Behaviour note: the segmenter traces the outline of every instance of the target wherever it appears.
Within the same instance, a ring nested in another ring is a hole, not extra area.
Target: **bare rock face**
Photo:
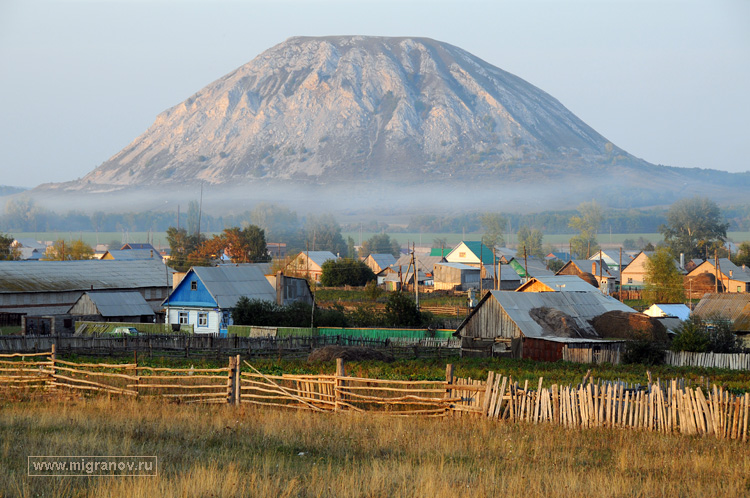
[[[457,47],[429,39],[343,36],[318,38],[294,37],[260,54],[255,59],[204,88],[185,101],[159,115],[153,125],[127,147],[80,180],[63,185],[65,189],[101,189],[202,181],[211,184],[235,184],[264,180],[297,180],[318,184],[391,178],[406,181],[483,178],[497,181],[567,168],[571,171],[622,161],[645,164],[615,147],[549,95],[521,79],[487,63]]]

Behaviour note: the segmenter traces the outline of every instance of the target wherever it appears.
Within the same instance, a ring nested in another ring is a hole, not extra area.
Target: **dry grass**
[[[477,418],[424,419],[265,410],[247,407],[176,405],[157,400],[114,400],[95,398],[53,402],[22,400],[0,402],[0,496],[152,497],[157,496],[301,496],[305,497],[396,496],[443,497],[527,496],[562,497],[747,496],[750,492],[750,445],[746,443],[623,430],[567,430],[554,426],[499,423]],[[113,478],[93,477],[59,478],[26,476],[27,455],[158,455],[160,476],[152,478]]]

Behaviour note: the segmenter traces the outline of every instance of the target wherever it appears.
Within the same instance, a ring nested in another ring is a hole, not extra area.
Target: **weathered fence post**
[[[345,367],[343,358],[337,358],[336,361],[335,395],[335,411],[340,411],[343,407],[341,403],[344,398],[341,389],[345,386],[345,382],[342,377],[345,377]]]
[[[235,378],[237,366],[237,358],[234,356],[229,356],[229,369],[227,383],[227,403],[231,405],[231,404],[235,404]]]
[[[56,382],[56,372],[55,368],[56,352],[56,345],[54,342],[51,346],[50,356],[49,357],[52,364],[50,369],[51,371],[51,382],[54,383]]]
[[[236,365],[234,383],[234,396],[235,404],[239,405],[241,402],[241,356],[238,354],[235,361]]]
[[[136,398],[140,396],[139,388],[140,378],[139,380],[138,363],[138,359],[137,350],[134,350],[133,354],[134,356],[134,360],[133,358],[134,363],[135,381],[135,386]]]
[[[447,364],[446,367],[446,381],[445,379],[446,385],[445,398],[448,399],[452,397],[453,393],[451,386],[453,385],[454,381],[454,368],[453,364]],[[452,409],[453,405],[451,402],[450,406]]]

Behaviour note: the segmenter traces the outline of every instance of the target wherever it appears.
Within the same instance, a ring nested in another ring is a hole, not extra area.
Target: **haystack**
[[[529,316],[542,327],[544,335],[552,335],[557,337],[572,338],[579,338],[594,337],[593,334],[580,327],[573,317],[557,309],[546,307],[533,308],[529,312]]]
[[[346,361],[359,361],[372,360],[389,362],[395,360],[392,356],[382,351],[370,348],[350,346],[338,346],[330,345],[312,351],[308,357],[308,362],[319,361],[332,361],[336,359],[341,358]]]
[[[594,318],[591,322],[596,331],[602,338],[640,340],[649,340],[661,342],[667,342],[667,329],[656,319],[641,313],[629,313],[621,311],[610,311]]]

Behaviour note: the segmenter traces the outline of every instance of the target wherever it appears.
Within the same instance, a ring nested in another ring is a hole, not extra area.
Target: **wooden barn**
[[[462,356],[486,356],[504,354],[516,357],[551,361],[562,359],[562,351],[558,343],[574,342],[607,343],[598,334],[589,320],[610,311],[619,311],[635,313],[633,309],[599,292],[524,292],[492,291],[484,296],[479,304],[457,329],[456,334],[461,337]],[[555,343],[540,345],[538,341],[547,341]]]
[[[153,323],[155,319],[155,314],[152,308],[146,301],[141,293],[137,291],[86,291],[69,310],[68,314],[78,320],[112,322]]]

